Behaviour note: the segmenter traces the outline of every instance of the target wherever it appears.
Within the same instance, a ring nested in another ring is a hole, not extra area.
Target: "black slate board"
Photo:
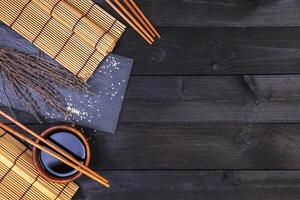
[[[127,58],[112,54],[109,54],[106,58],[100,65],[88,83],[91,87],[93,94],[88,94],[64,88],[59,88],[60,92],[64,95],[69,110],[72,114],[73,122],[78,125],[93,129],[111,133],[115,132],[117,126],[122,105],[133,63],[132,59]],[[12,48],[28,53],[35,54],[40,54],[48,59],[46,55],[42,53],[30,43],[4,25],[0,25],[0,46]],[[6,78],[3,83],[0,77],[1,88],[0,86],[0,96],[1,104],[5,106],[9,106],[8,96],[14,109],[19,110],[26,111],[26,109],[16,96]],[[40,112],[45,118],[45,122],[54,120],[60,122],[72,122],[60,113],[56,112],[52,109],[32,90],[32,96],[37,101],[40,108]],[[7,95],[3,92],[5,88]]]

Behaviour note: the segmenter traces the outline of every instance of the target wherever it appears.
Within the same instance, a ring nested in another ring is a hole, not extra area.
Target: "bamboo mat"
[[[0,3],[0,20],[27,39],[62,65],[82,79],[86,81],[90,78],[96,68],[106,55],[111,52],[124,32],[126,27],[96,4],[90,0],[2,0]]]
[[[71,199],[79,188],[76,184],[72,182],[68,184],[59,184],[48,182],[44,179],[40,177],[35,168],[32,159],[32,153],[30,149],[29,149],[4,130],[0,128],[0,199],[3,200],[9,199],[10,200],[16,200],[20,199],[29,200],[67,200]]]

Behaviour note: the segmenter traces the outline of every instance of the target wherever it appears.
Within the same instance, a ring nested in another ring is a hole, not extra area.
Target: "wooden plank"
[[[133,73],[135,75],[189,75],[212,74],[283,74],[300,73],[299,63],[300,61],[300,39],[299,28],[295,27],[287,28],[278,27],[272,28],[256,28],[163,28],[159,29],[163,36],[162,40],[157,42],[152,46],[146,45],[133,31],[128,31],[122,39],[115,52],[121,55],[134,58],[135,62]]]
[[[261,26],[259,27],[274,26],[298,26],[300,22],[300,15],[299,11],[300,7],[299,2],[292,0],[262,1],[246,0],[228,0],[206,1],[192,1],[170,0],[159,1],[145,0],[137,1],[142,8],[156,26],[165,27],[192,27],[209,26],[232,27]],[[108,8],[108,7],[104,0],[95,0],[103,7]],[[114,12],[110,12],[115,16],[120,17]]]
[[[128,100],[138,100],[159,102],[170,101],[188,101],[192,100],[203,101],[207,100],[216,101],[222,101],[241,102],[250,101],[254,99],[259,102],[264,101],[296,101],[300,99],[300,75],[236,75],[232,76],[157,76],[153,77],[137,76],[131,78],[126,98]]]
[[[121,117],[121,122],[126,123],[172,122],[181,123],[246,123],[250,122],[261,123],[296,123],[300,122],[299,106],[300,80],[298,75],[288,76],[277,75],[271,76],[265,75],[259,75],[255,76],[209,76],[187,77],[172,77],[168,78],[164,77],[139,77],[137,82],[133,79],[129,87],[129,91]]]
[[[297,27],[285,28],[280,28],[277,27],[273,28],[164,28],[160,29],[165,38],[151,46],[147,45],[139,36],[131,30],[128,31],[119,43],[115,52],[121,55],[134,58],[135,62],[133,73],[135,75],[191,75],[214,74],[285,74],[300,73],[299,63],[300,61],[300,35]],[[24,45],[24,49],[28,48],[29,43],[27,43],[16,34],[13,34],[9,47],[23,49],[19,47]],[[2,24],[0,27],[3,30],[10,29]]]
[[[88,137],[92,146],[92,159],[91,168],[101,170],[151,170],[155,169],[166,170],[222,170],[226,169],[237,170],[243,169],[260,170],[264,169],[281,170],[300,170],[300,150],[299,146],[300,138],[300,124],[181,124],[120,124],[116,135],[113,135],[86,130],[85,133]],[[42,132],[48,126],[32,126],[38,132]]]
[[[257,123],[299,123],[300,118],[299,107],[299,102],[262,102],[258,104],[254,101],[241,103],[240,104],[228,102],[191,101],[177,102],[156,102],[136,101],[132,101],[127,101],[124,107],[121,117],[121,122],[126,123],[146,123],[153,122],[160,123],[158,122],[194,123],[250,123],[248,122]]]
[[[78,194],[74,199],[78,200],[93,199],[101,199],[105,200],[118,199],[126,200],[139,199],[144,199],[175,200],[190,199],[217,200],[221,199],[226,200],[251,200],[255,199],[274,200],[283,200],[281,199],[298,200],[300,197],[299,186],[300,176],[300,171],[110,171],[105,173],[112,182],[112,188],[107,190],[100,187],[97,184],[86,179],[82,179],[79,183],[81,187]]]
[[[96,162],[93,164],[93,168],[102,169],[186,169],[194,170],[201,169],[274,169],[278,170],[285,169],[300,169],[300,154],[299,147],[300,137],[299,132],[300,128],[300,124],[200,124],[186,124],[182,125],[168,124],[121,124],[115,136],[96,134],[92,136],[95,145],[93,154]]]
[[[256,75],[254,76],[164,76],[148,77],[138,76],[132,77],[129,86],[127,93],[126,100],[136,100],[154,102],[176,101],[178,102],[192,100],[210,100],[217,101],[226,100],[239,101],[252,97],[254,92],[257,99],[263,100],[270,99],[281,99],[285,98],[287,100],[297,99],[300,94],[300,75],[277,75],[273,76],[265,75]],[[250,87],[255,87],[251,92]]]
[[[299,123],[300,119],[299,109],[300,97],[300,75],[246,75],[244,76],[237,75],[233,76],[177,76],[141,77],[132,77],[121,117],[121,123],[150,123],[154,122],[195,123],[246,123],[250,122],[263,123]],[[17,112],[18,119],[25,123],[35,123],[34,118],[22,112]]]

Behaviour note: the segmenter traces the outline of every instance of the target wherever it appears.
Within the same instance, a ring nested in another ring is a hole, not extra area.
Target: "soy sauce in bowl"
[[[85,165],[88,166],[90,162],[91,154],[90,146],[85,136],[81,132],[74,128],[69,126],[54,126],[44,131],[40,136],[44,138],[53,143],[60,148]],[[47,180],[52,182],[61,183],[68,183],[77,179],[82,176],[82,173],[72,168],[55,158],[46,153],[41,151],[33,146],[33,161],[36,168],[40,175]],[[35,141],[41,145],[45,145],[39,140]]]
[[[81,140],[73,134],[72,133],[61,131],[63,132],[58,132],[50,134],[47,139],[71,155],[79,161],[84,162],[86,155],[85,147]],[[42,165],[45,170],[49,173],[60,178],[63,178],[68,177],[73,175],[78,171],[74,169],[63,163],[57,159],[44,152],[39,151],[39,158]]]

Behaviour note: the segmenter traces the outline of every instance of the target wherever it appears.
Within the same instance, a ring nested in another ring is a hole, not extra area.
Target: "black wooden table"
[[[245,200],[267,199],[274,200],[300,199],[300,42],[300,2],[295,0],[185,0],[139,0],[144,10],[158,27],[163,39],[152,46],[148,45],[130,30],[124,35],[115,52],[135,59],[135,64],[117,134],[91,133],[94,154],[92,167],[98,170],[112,182],[112,189],[105,189],[87,178],[83,178],[78,181],[81,187],[75,199],[128,200],[196,200],[200,199]],[[31,125],[37,130],[43,130],[47,126]],[[102,6],[107,7],[103,1],[98,1]]]

